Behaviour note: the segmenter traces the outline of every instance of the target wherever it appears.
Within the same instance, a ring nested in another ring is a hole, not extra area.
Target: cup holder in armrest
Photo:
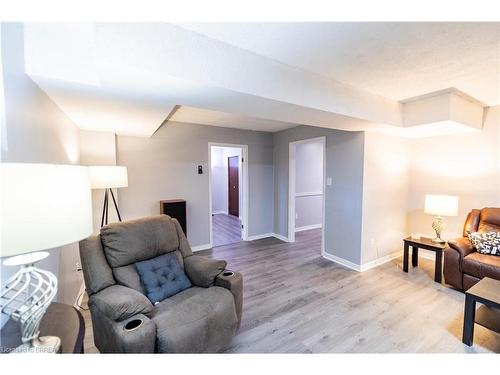
[[[143,320],[141,319],[135,319],[131,320],[125,324],[124,329],[126,331],[132,331],[138,328],[143,324]]]
[[[230,277],[234,276],[234,272],[232,271],[227,270],[223,272],[222,271],[222,276],[226,277]]]

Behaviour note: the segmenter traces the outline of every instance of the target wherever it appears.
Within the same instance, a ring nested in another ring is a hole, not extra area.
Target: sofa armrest
[[[90,296],[89,301],[89,306],[96,306],[105,316],[114,321],[122,321],[128,319],[133,316],[139,314],[148,314],[153,310],[153,306],[147,297],[141,293],[133,289],[120,285],[112,285]]]
[[[200,287],[209,287],[214,285],[215,279],[225,268],[227,264],[226,261],[207,258],[200,256],[192,255],[184,258],[184,263],[185,271],[193,284]]]
[[[243,298],[243,278],[241,273],[231,271],[227,270],[228,271],[223,272],[217,276],[215,281],[215,285],[229,290],[233,294],[237,316],[238,322],[238,329],[241,323],[242,308]]]
[[[453,239],[448,241],[448,248],[458,252],[460,254],[460,258],[462,258],[462,259],[471,253],[474,252],[474,248],[471,243],[466,237],[462,237],[462,238]]]

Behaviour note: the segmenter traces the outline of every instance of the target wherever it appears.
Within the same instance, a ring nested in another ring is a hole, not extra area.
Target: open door
[[[233,156],[228,158],[228,213],[234,216],[239,217],[239,156]]]
[[[248,146],[231,144],[215,143],[209,143],[209,211],[210,247],[217,247],[247,240],[248,236],[247,224],[248,220],[248,166],[246,161],[248,157]]]

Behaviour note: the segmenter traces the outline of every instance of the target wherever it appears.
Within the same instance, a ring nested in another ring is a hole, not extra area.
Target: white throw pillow
[[[467,236],[474,247],[478,252],[484,254],[500,256],[500,232],[488,232],[484,233],[474,232],[467,232]]]

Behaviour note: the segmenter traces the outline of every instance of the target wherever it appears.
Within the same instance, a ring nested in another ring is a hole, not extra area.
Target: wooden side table
[[[83,353],[83,344],[85,332],[85,327],[84,320],[80,312],[72,306],[65,304],[55,302],[50,305],[41,322],[40,327],[40,336],[58,336],[61,340],[61,344],[60,353]],[[1,330],[1,340],[0,353],[8,353],[18,346],[22,344],[19,324],[10,318]]]
[[[418,250],[419,248],[436,252],[435,265],[435,274],[434,278],[435,282],[441,283],[442,279],[442,261],[443,251],[447,243],[437,243],[432,241],[432,239],[423,237],[419,239],[414,239],[410,237],[404,239],[403,269],[404,272],[408,272],[409,252],[410,245],[412,249],[412,266],[417,268],[418,264]]]
[[[462,342],[470,347],[473,343],[474,327],[475,323],[495,332],[500,334],[500,281],[485,277],[465,292],[465,306],[464,311],[463,334]],[[476,310],[476,302],[483,304]]]

